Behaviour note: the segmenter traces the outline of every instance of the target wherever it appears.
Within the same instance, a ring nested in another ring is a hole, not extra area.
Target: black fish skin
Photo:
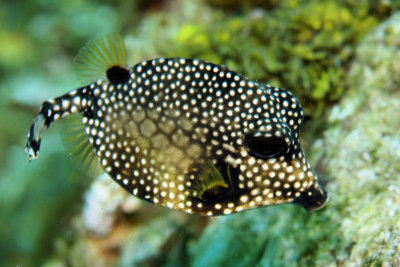
[[[125,189],[138,197],[169,208],[195,214],[213,215],[228,214],[252,208],[282,203],[297,203],[309,210],[322,208],[328,200],[326,192],[319,186],[317,178],[306,161],[300,147],[299,138],[299,129],[303,119],[303,112],[300,104],[290,91],[254,82],[226,67],[199,60],[177,58],[161,59],[140,62],[129,70],[129,81],[123,82],[126,76],[113,72],[114,81],[100,80],[55,99],[45,102],[38,116],[43,116],[46,128],[55,120],[70,113],[82,113],[86,132],[104,170]],[[222,186],[215,186],[200,177],[207,166],[214,166],[223,177]],[[32,129],[28,138],[27,151],[31,158],[36,158],[39,147],[35,147],[36,135]],[[199,191],[197,184],[203,184],[205,190]]]

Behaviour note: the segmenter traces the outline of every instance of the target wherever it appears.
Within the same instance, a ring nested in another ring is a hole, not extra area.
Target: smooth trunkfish
[[[141,62],[131,68],[126,68],[125,49],[119,36],[108,36],[89,43],[79,51],[76,60],[78,70],[87,78],[98,78],[94,82],[63,95],[44,102],[29,131],[26,151],[30,160],[38,157],[42,135],[51,123],[73,113],[81,115],[78,126],[69,126],[66,140],[71,146],[71,153],[83,170],[93,175],[105,171],[121,186],[135,196],[161,206],[193,214],[212,215],[228,214],[263,206],[285,203],[296,203],[309,210],[321,209],[328,201],[328,195],[320,186],[317,178],[304,156],[299,143],[299,130],[303,120],[303,109],[293,93],[287,90],[252,81],[226,67],[201,60],[180,58],[159,58]]]

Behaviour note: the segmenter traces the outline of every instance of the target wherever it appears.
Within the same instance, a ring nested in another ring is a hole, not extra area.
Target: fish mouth
[[[330,199],[328,194],[326,194],[324,199],[323,200],[318,202],[318,205],[311,207],[310,207],[306,210],[311,211],[319,210],[325,207],[329,201],[329,199]]]
[[[315,186],[310,188],[307,190],[303,191],[299,197],[295,199],[292,203],[297,204],[301,206],[310,212],[313,211],[321,209],[326,206],[329,200],[329,197],[326,191],[323,189],[317,184]]]

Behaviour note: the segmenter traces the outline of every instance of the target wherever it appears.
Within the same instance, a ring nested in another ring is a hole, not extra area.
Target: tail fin
[[[88,92],[89,91],[88,87],[83,87],[72,91],[62,96],[46,101],[42,104],[39,112],[35,119],[28,133],[28,140],[26,145],[25,150],[28,155],[29,162],[30,160],[38,158],[40,149],[41,139],[44,133],[53,121],[55,121],[58,119],[71,113],[80,113],[85,111],[89,105]]]

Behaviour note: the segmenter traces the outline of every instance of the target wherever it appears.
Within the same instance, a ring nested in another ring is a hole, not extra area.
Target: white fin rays
[[[75,59],[75,64],[78,76],[84,82],[89,83],[98,79],[107,79],[106,72],[110,67],[115,66],[126,67],[126,53],[124,44],[122,38],[117,35],[107,35],[107,36],[88,42],[85,46],[80,49]]]
[[[85,127],[82,122],[81,117],[73,115],[66,118],[63,122],[63,139],[65,143],[70,154],[72,160],[80,171],[84,173],[87,176],[94,177],[98,176],[104,172],[92,145],[89,141],[89,137],[85,132]]]

